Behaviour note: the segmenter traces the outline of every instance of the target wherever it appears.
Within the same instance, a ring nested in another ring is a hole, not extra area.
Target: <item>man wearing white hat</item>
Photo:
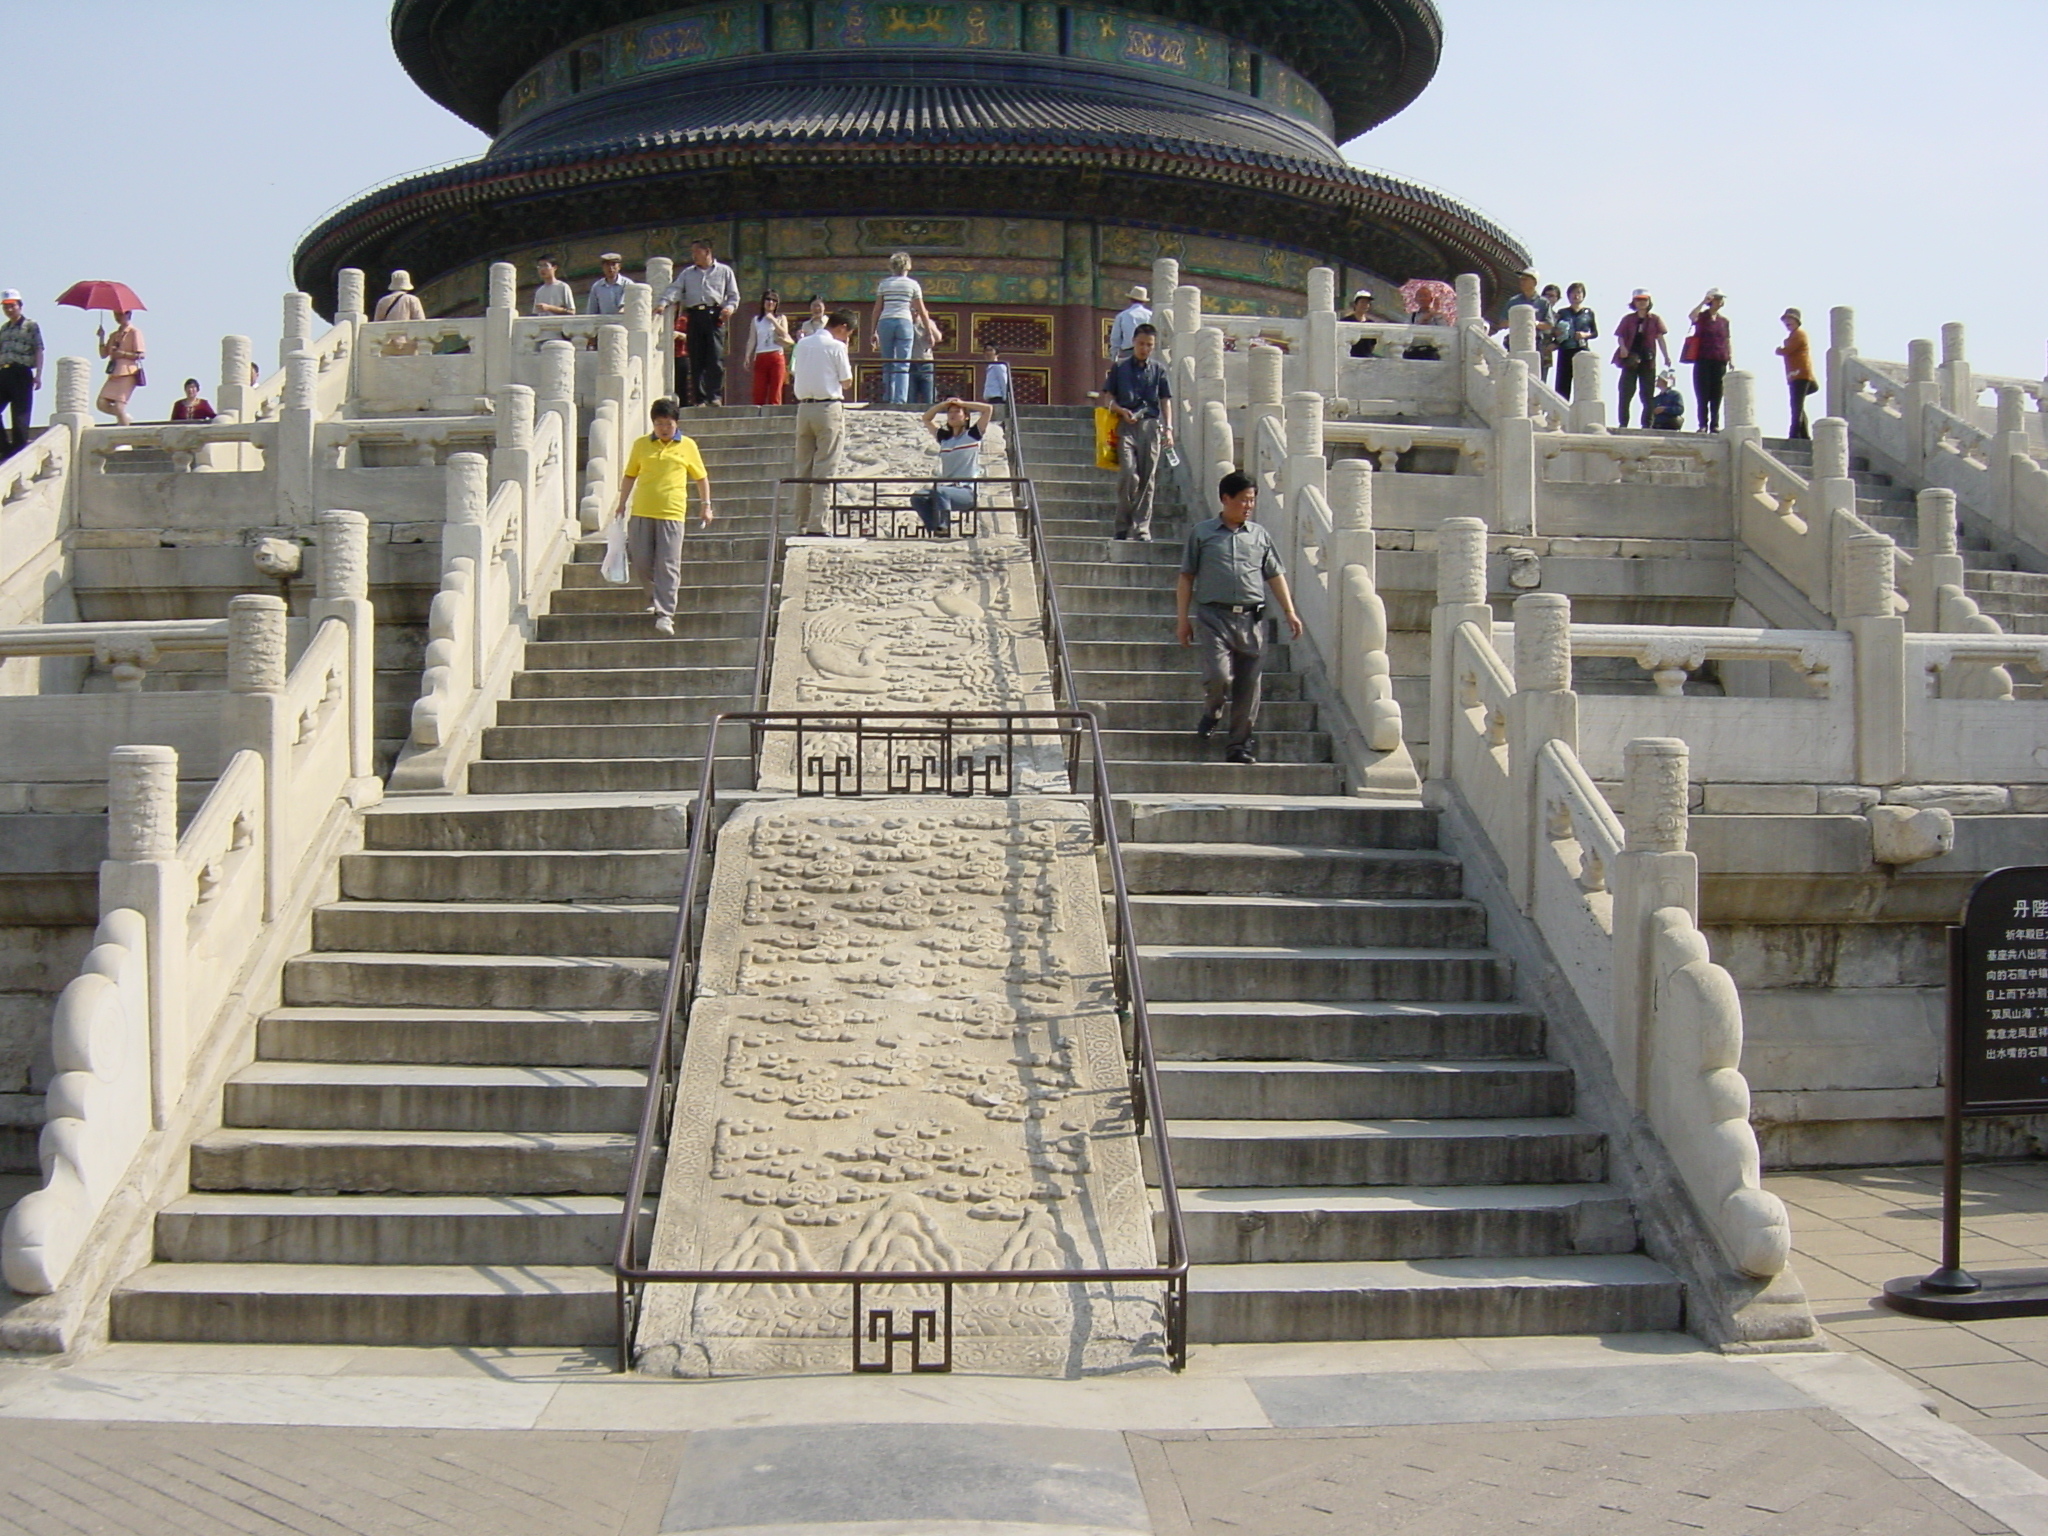
[[[1113,319],[1109,337],[1109,348],[1113,362],[1121,362],[1131,357],[1133,349],[1133,338],[1138,325],[1152,323],[1154,316],[1149,304],[1149,291],[1144,285],[1134,285],[1127,290],[1127,298],[1132,302]]]
[[[425,319],[424,308],[414,292],[414,284],[407,270],[395,270],[391,274],[387,292],[378,302],[372,316],[373,321],[416,321]]]
[[[0,312],[4,312],[4,322],[0,322],[0,412],[11,412],[11,429],[0,433],[0,442],[6,445],[2,458],[25,447],[29,439],[34,391],[41,387],[45,348],[38,323],[24,317],[22,296],[17,289],[0,290]]]

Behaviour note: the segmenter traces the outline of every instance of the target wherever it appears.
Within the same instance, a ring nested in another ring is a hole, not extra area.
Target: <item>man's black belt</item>
[[[844,403],[840,397],[798,397],[798,403]]]
[[[694,304],[686,307],[692,312],[717,313],[722,306],[714,304]]]
[[[1214,608],[1235,614],[1249,614],[1255,618],[1262,617],[1265,605],[1261,603],[1236,604],[1220,602],[1203,602],[1201,606]]]

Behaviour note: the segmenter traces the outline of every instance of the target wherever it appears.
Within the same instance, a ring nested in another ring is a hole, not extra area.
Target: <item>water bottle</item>
[[[1164,461],[1168,468],[1177,470],[1181,465],[1181,459],[1176,446],[1169,444],[1165,450]]]

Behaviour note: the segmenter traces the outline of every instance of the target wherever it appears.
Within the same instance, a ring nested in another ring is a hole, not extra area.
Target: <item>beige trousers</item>
[[[796,416],[794,477],[801,479],[830,479],[839,476],[844,434],[843,406],[836,401],[799,402]],[[802,485],[794,486],[792,504],[798,532],[820,534],[828,532],[825,513],[830,503],[829,487]]]

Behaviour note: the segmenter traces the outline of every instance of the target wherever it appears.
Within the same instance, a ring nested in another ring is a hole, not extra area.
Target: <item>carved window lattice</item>
[[[1000,352],[1051,355],[1055,352],[1053,323],[1049,317],[1011,314],[977,314],[973,321],[973,346],[977,354],[993,347]]]

